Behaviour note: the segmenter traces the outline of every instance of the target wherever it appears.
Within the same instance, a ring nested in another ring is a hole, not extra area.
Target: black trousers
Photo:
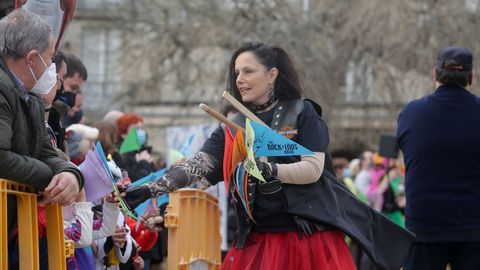
[[[452,270],[480,270],[480,242],[448,242],[428,243],[414,242],[411,247],[404,267],[405,270],[445,270],[447,265],[450,264]]]

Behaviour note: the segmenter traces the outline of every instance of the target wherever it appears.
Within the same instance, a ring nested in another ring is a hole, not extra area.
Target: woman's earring
[[[270,87],[268,95],[269,101],[274,101],[275,99],[274,87]]]

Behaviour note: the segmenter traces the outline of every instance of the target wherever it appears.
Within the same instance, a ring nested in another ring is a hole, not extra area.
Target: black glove
[[[277,167],[275,163],[270,163],[261,161],[257,158],[255,159],[256,163],[256,164],[262,175],[267,182],[269,182],[276,179],[277,175]]]
[[[271,163],[263,162],[258,159],[256,159],[256,164],[262,175],[266,181],[266,183],[259,183],[259,188],[261,193],[266,194],[272,194],[277,192],[281,190],[281,181],[277,179],[276,180],[277,172],[277,168],[275,163]]]
[[[149,188],[145,185],[142,185],[138,186],[131,186],[126,189],[126,194],[124,198],[123,198],[130,210],[132,210],[139,206],[142,203],[152,197],[152,194]]]

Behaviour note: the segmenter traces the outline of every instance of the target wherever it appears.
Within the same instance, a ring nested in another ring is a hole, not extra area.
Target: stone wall
[[[220,108],[220,95],[226,84],[227,67],[230,55],[241,42],[248,40],[258,40],[280,45],[288,51],[298,66],[305,90],[305,96],[322,104],[331,134],[332,149],[375,147],[382,133],[395,134],[397,114],[405,103],[433,91],[431,74],[437,48],[455,44],[470,48],[477,56],[480,52],[480,46],[475,35],[480,18],[479,0],[441,1],[325,0],[295,1],[287,0],[250,0],[238,1],[208,0],[200,1],[94,0],[102,4],[96,8],[92,3],[78,7],[75,18],[66,37],[65,50],[81,55],[92,72],[85,90],[86,94],[94,93],[86,98],[85,111],[92,121],[109,109],[117,109],[138,112],[145,116],[148,127],[161,133],[163,126],[212,121],[195,107],[200,101]],[[159,133],[157,141],[159,145],[164,135]]]

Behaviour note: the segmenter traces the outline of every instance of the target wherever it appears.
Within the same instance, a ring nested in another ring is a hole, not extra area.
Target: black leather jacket
[[[320,229],[333,227],[342,231],[359,244],[366,252],[379,269],[400,269],[412,243],[414,235],[388,219],[381,214],[359,200],[340,182],[336,179],[328,152],[327,154],[325,169],[320,179],[312,184],[302,185],[282,184],[281,195],[283,199],[286,213],[292,217],[298,216],[320,225]],[[313,102],[305,100],[294,100],[290,101],[280,102],[276,106],[271,128],[277,131],[285,126],[296,127],[297,117],[303,111],[304,102]],[[236,248],[242,248],[253,225],[245,211],[241,202],[235,201],[234,206],[237,216],[238,228]],[[251,207],[253,207],[256,192],[255,185],[248,185],[248,194]],[[238,116],[233,118],[237,124],[243,125],[245,117]],[[319,114],[321,114],[321,110],[318,105],[314,104]],[[285,159],[277,158],[277,162],[285,163]]]

